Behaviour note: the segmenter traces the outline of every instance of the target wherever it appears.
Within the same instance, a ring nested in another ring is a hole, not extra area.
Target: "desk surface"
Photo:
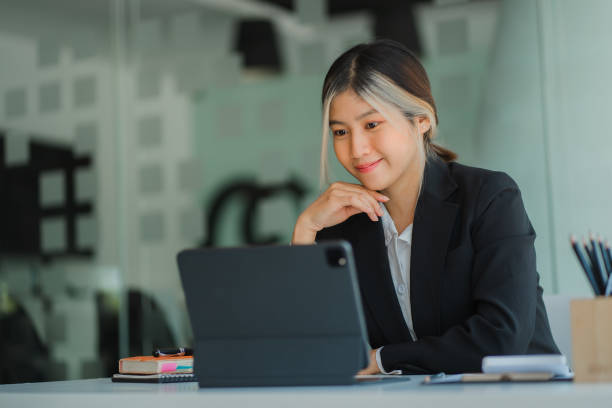
[[[425,386],[420,384],[424,376],[411,376],[411,381],[382,384],[362,384],[350,386],[235,388],[223,389],[199,389],[196,383],[152,384],[112,383],[109,378],[88,380],[0,385],[0,407],[60,407],[115,408],[119,406],[141,407],[166,406],[280,407],[313,407],[317,408],[345,406],[370,408],[383,406],[412,408],[418,406],[447,407],[516,407],[523,408],[532,406],[545,407],[575,407],[612,406],[612,384],[577,384],[570,382],[474,384],[452,384]]]

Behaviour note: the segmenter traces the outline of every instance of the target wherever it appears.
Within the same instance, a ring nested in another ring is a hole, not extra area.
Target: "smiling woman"
[[[333,145],[336,156],[343,167],[366,187],[372,190],[381,190],[383,194],[392,195],[395,187],[402,182],[400,175],[420,178],[425,163],[423,145],[417,141],[423,139],[417,136],[419,126],[422,134],[429,126],[429,119],[421,117],[412,121],[406,120],[388,121],[391,112],[380,113],[376,109],[371,109],[369,104],[352,90],[345,90],[334,97],[330,107],[330,125],[333,136]]]
[[[457,164],[454,153],[434,143],[438,118],[427,75],[415,56],[398,42],[381,40],[352,47],[333,63],[325,78],[323,89],[323,128],[321,158],[321,184],[328,185],[327,148],[330,132],[336,158],[359,183],[334,182],[298,216],[292,240],[293,244],[313,244],[316,240],[345,239],[353,247],[371,349],[371,364],[360,374],[388,373],[400,369],[403,373],[462,372],[479,371],[484,355],[559,353],[551,334],[535,265],[534,230],[525,211],[519,188],[507,174]]]
[[[321,164],[321,185],[328,183],[327,141],[330,125],[343,124],[332,115],[334,105],[351,103],[350,99],[359,99],[363,102],[362,109],[371,108],[354,119],[359,120],[372,113],[376,113],[389,121],[401,132],[406,133],[405,126],[409,124],[416,126],[415,120],[419,122],[421,137],[414,140],[418,145],[421,166],[423,166],[426,155],[435,153],[447,161],[456,160],[456,154],[432,142],[437,132],[437,112],[426,73],[414,55],[400,44],[385,39],[374,44],[364,44],[356,46],[339,57],[330,68],[324,81],[323,94],[323,122]],[[350,93],[340,98],[335,97],[346,92]],[[358,65],[356,55],[362,55]]]

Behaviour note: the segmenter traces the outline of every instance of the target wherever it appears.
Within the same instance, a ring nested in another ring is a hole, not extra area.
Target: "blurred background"
[[[538,268],[545,293],[589,295],[587,284],[570,250],[568,234],[611,233],[612,138],[604,120],[612,109],[611,2],[604,0],[433,0],[429,1],[349,0],[0,0],[0,350],[0,383],[101,377],[115,373],[119,357],[150,353],[155,346],[191,345],[192,337],[175,259],[177,251],[188,247],[288,243],[298,214],[318,195],[318,159],[321,127],[320,94],[324,74],[332,61],[350,46],[377,38],[392,38],[416,51],[428,71],[440,116],[440,143],[458,152],[461,163],[508,172],[518,183],[537,235]],[[332,157],[334,179],[353,181]]]

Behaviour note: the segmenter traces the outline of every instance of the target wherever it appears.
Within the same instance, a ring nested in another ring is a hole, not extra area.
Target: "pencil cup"
[[[601,296],[593,299],[579,299],[571,301],[572,352],[574,373],[576,382],[612,382],[612,297],[605,297]]]

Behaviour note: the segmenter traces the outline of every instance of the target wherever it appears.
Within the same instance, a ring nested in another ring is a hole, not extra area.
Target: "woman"
[[[323,100],[322,183],[327,180],[327,145],[330,132],[336,157],[346,170],[358,180],[359,184],[334,182],[298,217],[292,239],[292,244],[311,244],[320,240],[345,239],[351,243],[355,257],[371,350],[370,365],[359,374],[391,373],[473,372],[480,371],[482,359],[485,355],[559,353],[551,334],[539,284],[534,246],[535,233],[528,218],[516,183],[506,174],[457,164],[454,153],[433,143],[437,126],[437,114],[426,72],[414,55],[401,44],[386,39],[358,45],[344,53],[333,63],[324,81]]]

